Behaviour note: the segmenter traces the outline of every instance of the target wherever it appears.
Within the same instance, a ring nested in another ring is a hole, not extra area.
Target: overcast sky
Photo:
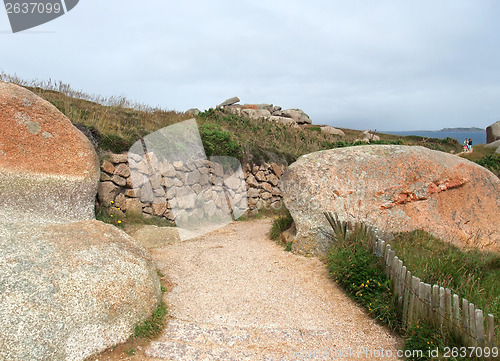
[[[27,79],[52,79],[70,83],[74,89],[105,96],[124,95],[134,101],[181,111],[194,107],[206,109],[236,95],[244,103],[271,103],[287,108],[300,108],[310,115],[314,123],[361,129],[395,130],[440,129],[444,127],[472,126],[485,127],[500,119],[500,0],[301,0],[216,0],[212,1],[190,0],[177,1],[82,0],[73,10],[58,19],[22,33],[12,34],[6,12],[0,7],[0,70]]]

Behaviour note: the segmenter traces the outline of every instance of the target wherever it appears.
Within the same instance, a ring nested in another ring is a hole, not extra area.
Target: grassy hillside
[[[302,155],[320,150],[363,144],[354,140],[364,137],[361,131],[341,128],[347,136],[343,137],[321,133],[319,125],[311,125],[300,128],[294,128],[262,120],[253,120],[224,113],[218,110],[210,109],[197,116],[200,132],[208,155],[227,155],[236,156],[241,160],[259,163],[270,161],[289,164]],[[142,137],[167,126],[191,118],[183,113],[159,109],[137,104],[132,104],[123,97],[104,98],[72,90],[69,85],[62,83],[33,81],[27,82],[0,72],[0,80],[11,81],[26,87],[54,105],[75,124],[86,127],[95,135],[101,149],[117,152],[127,151],[132,144]],[[382,139],[371,144],[396,144],[419,145],[446,152],[459,152],[462,146],[453,139],[440,140],[413,136],[407,137],[376,133]]]
[[[460,154],[460,156],[469,160],[473,161],[486,168],[495,174],[500,178],[500,154],[496,153],[494,148],[488,148],[483,145],[478,145],[473,147],[473,152]]]

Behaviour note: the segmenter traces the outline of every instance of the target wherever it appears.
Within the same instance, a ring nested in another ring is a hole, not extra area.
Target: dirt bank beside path
[[[165,296],[172,317],[161,337],[149,345],[144,345],[136,355],[130,358],[125,357],[122,350],[99,356],[98,360],[214,360],[292,360],[313,359],[395,360],[399,339],[380,326],[352,302],[328,276],[325,266],[320,261],[286,252],[267,237],[271,220],[256,220],[244,222],[236,222],[203,237],[150,250],[162,273],[168,276],[173,287]],[[394,356],[377,358],[375,352]]]

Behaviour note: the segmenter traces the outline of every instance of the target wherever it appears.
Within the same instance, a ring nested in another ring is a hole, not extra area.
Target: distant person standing
[[[468,148],[469,152],[472,152],[472,140],[470,137],[468,140]]]
[[[468,139],[467,137],[464,141],[463,151],[466,152],[468,151]]]

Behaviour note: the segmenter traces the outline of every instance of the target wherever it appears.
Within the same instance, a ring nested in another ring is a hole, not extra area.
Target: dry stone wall
[[[136,154],[129,159],[128,154],[116,154],[108,153],[101,163],[101,171],[98,195],[98,201],[103,205],[109,206],[111,211],[115,214],[135,213],[145,216],[155,216],[174,220],[172,209],[184,209],[187,217],[193,216],[200,218],[213,214],[224,207],[223,202],[230,200],[232,209],[245,209],[248,201],[248,208],[250,213],[255,213],[260,209],[267,208],[279,209],[282,205],[282,193],[278,186],[279,180],[285,170],[284,165],[266,163],[259,165],[243,164],[242,169],[246,185],[246,190],[241,187],[241,182],[233,176],[234,172],[230,169],[225,171],[222,165],[203,160],[192,164],[185,164],[181,161],[172,163],[158,161],[153,154],[148,154],[148,162]],[[200,195],[205,202],[197,202],[188,195]],[[224,194],[228,197],[213,197],[213,191],[217,194]]]

